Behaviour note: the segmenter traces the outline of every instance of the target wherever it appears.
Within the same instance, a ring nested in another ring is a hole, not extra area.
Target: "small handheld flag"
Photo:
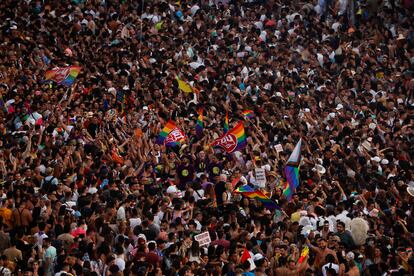
[[[248,119],[250,119],[254,117],[254,111],[252,110],[245,110],[242,112],[244,117]]]
[[[70,66],[68,67],[61,67],[55,68],[46,72],[45,75],[45,80],[50,80],[62,85],[67,86],[71,86],[81,70],[81,67],[77,66]]]
[[[226,111],[224,126],[224,133],[227,133],[229,129],[229,122],[228,111]]]
[[[243,264],[243,263],[251,258],[251,256],[247,249],[245,248],[244,248],[242,256],[240,260],[241,263]]]
[[[286,196],[288,200],[290,200],[294,191],[299,185],[299,167],[301,156],[301,151],[302,139],[300,139],[296,145],[288,160],[286,165],[284,169],[285,174],[288,184],[288,188],[286,187],[284,191],[284,195]]]
[[[259,190],[255,190],[251,187],[248,185],[243,185],[236,189],[235,192],[252,199],[255,199],[261,201],[267,209],[271,209],[271,210],[275,209],[279,209],[279,207],[274,201],[267,197],[264,193]]]
[[[251,271],[255,269],[256,267],[256,266],[253,259],[248,250],[244,247],[243,253],[240,260],[240,263],[244,264],[247,260],[250,264],[249,270]]]
[[[304,262],[309,253],[309,247],[307,246],[305,246],[302,250],[301,254],[298,260],[299,265],[300,264]]]
[[[211,146],[219,146],[223,148],[227,153],[231,153],[237,150],[241,150],[242,149],[247,145],[246,137],[244,129],[243,122],[239,122],[232,130],[224,134],[212,142]]]
[[[196,130],[196,134],[198,138],[200,138],[202,134],[203,130],[203,108],[200,108],[198,111],[198,115],[196,124],[195,128]]]
[[[168,135],[172,130],[176,128],[176,126],[174,122],[170,120],[167,123],[159,134],[159,135],[156,141],[157,144],[163,144]]]

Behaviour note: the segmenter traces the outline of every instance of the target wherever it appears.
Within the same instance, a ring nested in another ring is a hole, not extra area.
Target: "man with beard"
[[[335,262],[338,263],[338,261],[336,257],[336,253],[332,250],[327,247],[327,240],[323,238],[322,238],[317,241],[318,245],[319,246],[315,246],[310,243],[308,239],[306,241],[307,244],[310,249],[314,252],[316,256],[315,261],[315,266],[317,269],[319,274],[321,271],[322,266],[324,263],[325,259],[328,254],[335,256]]]

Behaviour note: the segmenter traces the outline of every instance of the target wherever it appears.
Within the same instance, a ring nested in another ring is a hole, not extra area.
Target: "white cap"
[[[342,104],[338,104],[336,108],[336,110],[338,110],[343,109],[343,105]]]

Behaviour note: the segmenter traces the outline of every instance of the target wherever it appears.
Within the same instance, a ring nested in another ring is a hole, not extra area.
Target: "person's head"
[[[180,275],[178,276],[192,276],[195,274],[191,271],[191,267],[190,267],[186,265],[185,266],[181,268],[178,274]]]
[[[338,221],[337,224],[337,229],[338,233],[342,233],[345,232],[345,223],[341,221]]]
[[[148,250],[150,251],[154,251],[156,248],[156,244],[157,246],[156,242],[152,241],[148,243]]]
[[[323,229],[324,231],[328,231],[329,229],[329,221],[325,220],[323,224]]]
[[[48,248],[51,244],[51,242],[50,238],[46,237],[48,238],[44,238],[43,241],[43,247]]]
[[[325,249],[327,247],[327,243],[326,239],[322,238],[318,241],[318,247],[321,249]]]
[[[332,254],[328,254],[327,256],[326,254],[325,261],[327,263],[333,263],[335,262],[335,258]]]
[[[296,268],[296,263],[294,259],[293,258],[289,258],[288,260],[288,264],[287,264],[289,269],[291,270],[295,270]]]

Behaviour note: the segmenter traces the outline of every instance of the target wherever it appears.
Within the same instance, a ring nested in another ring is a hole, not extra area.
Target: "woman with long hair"
[[[201,256],[201,252],[199,244],[199,242],[194,240],[190,248],[187,253],[188,254],[188,258],[189,262],[196,262],[199,264],[201,263],[200,256]]]

